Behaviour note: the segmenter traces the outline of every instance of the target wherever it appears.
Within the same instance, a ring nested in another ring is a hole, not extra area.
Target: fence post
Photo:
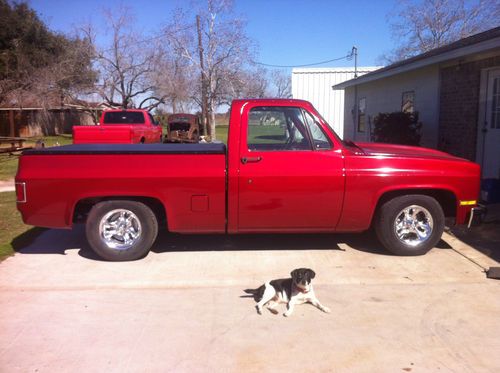
[[[13,110],[9,110],[9,114],[10,132],[10,137],[15,137],[15,127],[14,112]]]

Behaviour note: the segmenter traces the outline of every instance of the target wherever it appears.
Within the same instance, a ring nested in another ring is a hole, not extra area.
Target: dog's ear
[[[299,270],[298,269],[294,269],[296,270],[293,270],[290,274],[293,280],[294,279],[295,279]]]
[[[310,278],[313,279],[315,278],[315,273],[312,269],[308,269],[309,275],[310,273]]]

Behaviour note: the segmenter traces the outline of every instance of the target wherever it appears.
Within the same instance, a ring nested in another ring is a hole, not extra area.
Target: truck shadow
[[[79,250],[79,255],[89,259],[100,260],[98,256],[93,252],[86,241],[85,234],[85,230],[83,225],[77,225],[71,230],[49,229],[36,227],[29,230],[18,236],[12,240],[11,244],[15,252],[23,254],[53,254],[66,255],[66,251],[75,249]]]
[[[496,221],[482,223],[481,225],[472,227],[469,229],[459,226],[451,228],[451,233],[463,242],[473,247],[477,250],[488,256],[494,260],[500,263],[500,220]]]
[[[226,235],[189,235],[171,234],[161,230],[151,251],[160,254],[166,252],[232,251],[245,251],[300,250],[334,250],[345,251],[344,244],[356,250],[373,254],[391,256],[392,254],[382,248],[374,233],[370,231],[359,234],[269,234],[224,236]],[[34,228],[20,235],[11,242],[15,251],[22,254],[53,254],[66,255],[67,250],[78,250],[79,255],[87,259],[98,261],[102,260],[90,249],[85,237],[85,230],[83,225],[77,225],[71,230],[65,230]],[[436,246],[441,249],[447,249],[451,248],[443,240]]]
[[[188,235],[172,234],[162,231],[151,250],[156,253],[169,252],[224,251],[249,251],[294,250],[334,250],[345,251],[344,244],[355,250],[378,255],[393,256],[393,254],[384,249],[376,237],[373,231],[349,234],[264,234],[223,236],[225,235]],[[436,247],[440,249],[448,249],[452,248],[441,239]]]

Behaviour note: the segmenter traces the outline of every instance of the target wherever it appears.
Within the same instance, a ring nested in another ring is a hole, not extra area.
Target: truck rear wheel
[[[440,205],[434,198],[423,195],[408,195],[394,198],[384,203],[379,209],[376,217],[375,226],[375,230],[378,238],[385,248],[396,255],[411,256],[422,255],[428,252],[431,248],[435,246],[440,239],[443,232],[445,219],[443,211]]]
[[[158,223],[155,215],[149,207],[142,203],[133,201],[121,200],[98,202],[91,210],[88,217],[86,225],[86,234],[88,242],[94,251],[102,258],[111,261],[127,261],[139,259],[146,255],[149,251],[155,240],[158,232]]]

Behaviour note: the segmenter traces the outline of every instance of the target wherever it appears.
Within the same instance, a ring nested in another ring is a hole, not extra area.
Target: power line
[[[277,65],[264,63],[256,61],[252,61],[254,64],[267,67],[282,68],[294,68],[307,67],[314,66],[337,61],[345,59],[349,60],[353,58],[354,52],[354,46],[353,50],[346,55],[340,57],[319,62],[312,63],[299,65]],[[136,45],[140,44],[167,37],[164,33],[163,34],[157,35],[144,39],[138,40],[132,44]],[[102,52],[108,52],[113,50],[115,48],[103,49]],[[181,30],[184,31],[192,27],[193,26],[188,26]]]
[[[349,53],[348,55],[324,61],[313,63],[298,65],[280,65],[268,64],[255,61],[253,61],[255,64],[268,67],[284,68],[305,67],[314,66],[336,61],[344,59],[348,59],[352,57],[352,53]]]

